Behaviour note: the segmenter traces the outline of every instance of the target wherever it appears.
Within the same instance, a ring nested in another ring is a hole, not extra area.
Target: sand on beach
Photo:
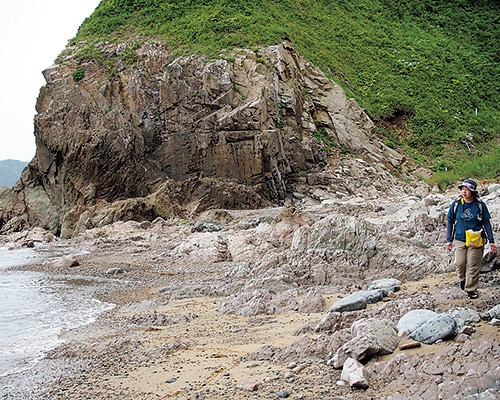
[[[325,301],[324,309],[317,312],[301,313],[293,306],[280,309],[273,314],[240,315],[218,311],[226,296],[217,293],[228,287],[239,287],[238,276],[229,273],[225,263],[206,263],[198,258],[198,254],[186,252],[189,262],[171,251],[171,235],[144,245],[144,232],[140,231],[131,241],[129,232],[124,240],[97,232],[90,240],[73,241],[70,245],[81,250],[78,264],[67,268],[50,268],[41,263],[20,268],[42,272],[93,288],[90,292],[101,300],[115,304],[114,308],[104,313],[96,322],[64,333],[61,338],[66,342],[54,350],[28,373],[0,380],[0,393],[7,399],[219,399],[273,399],[277,398],[316,399],[350,398],[363,399],[381,398],[399,390],[376,376],[370,377],[370,388],[362,390],[352,388],[341,378],[341,372],[326,364],[333,354],[322,352],[321,343],[316,344],[314,340],[335,340],[340,333],[320,334],[312,329],[325,315],[332,304],[341,297],[348,295],[327,287],[322,287],[322,296]],[[483,292],[478,300],[470,300],[457,288],[455,272],[447,271],[412,282],[403,282],[401,290],[359,312],[360,318],[385,305],[407,301],[418,295],[434,299],[438,310],[445,311],[451,307],[473,307],[483,312],[498,301],[498,286],[492,292]],[[376,358],[373,362],[387,362],[403,354],[434,358],[451,344],[446,341],[407,350],[396,350],[391,354]],[[475,327],[471,339],[484,339],[498,346],[499,328],[482,322]],[[482,278],[483,287],[490,281],[498,281],[498,270]],[[297,303],[306,292],[297,289]],[[178,234],[178,240],[183,241],[183,234]]]

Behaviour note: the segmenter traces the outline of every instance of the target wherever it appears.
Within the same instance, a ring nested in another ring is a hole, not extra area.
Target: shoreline
[[[273,346],[285,348],[293,345],[299,338],[297,331],[313,321],[319,321],[326,312],[300,314],[293,310],[282,314],[241,317],[219,314],[216,309],[222,298],[201,296],[174,299],[158,298],[158,291],[149,286],[153,280],[149,277],[144,281],[128,281],[125,277],[98,283],[96,294],[100,301],[116,301],[114,308],[101,314],[95,322],[67,332],[61,336],[66,342],[53,350],[28,373],[13,380],[19,393],[2,394],[7,399],[86,399],[90,398],[129,399],[139,398],[146,399],[192,399],[196,398],[221,399],[231,397],[251,400],[258,391],[260,398],[271,399],[281,390],[302,393],[303,398],[329,398],[322,387],[331,386],[336,396],[350,396],[354,391],[347,386],[340,385],[340,372],[332,369],[325,374],[325,361],[313,357],[309,360],[277,364],[267,360],[253,359],[248,356],[263,348]],[[420,281],[405,283],[403,293],[415,293],[434,287],[454,285],[454,274],[449,272]],[[381,358],[380,362],[387,362],[400,354],[435,355],[448,345],[444,342],[406,351],[397,351]],[[373,398],[374,393],[384,394],[382,383],[373,382],[368,391],[355,391],[355,397],[361,399]],[[483,325],[476,333],[498,339],[499,328]],[[338,294],[324,295],[327,302],[325,310],[338,298]],[[465,299],[453,299],[458,306],[471,302]],[[80,273],[68,275],[69,279],[82,279]],[[38,272],[50,274],[54,271],[42,271],[37,267]],[[162,322],[159,318],[160,314],[165,317]]]
[[[354,389],[341,379],[341,371],[326,364],[334,351],[350,338],[350,321],[365,318],[387,318],[395,322],[409,309],[428,307],[442,313],[456,307],[470,307],[482,314],[498,303],[500,292],[500,269],[481,275],[480,299],[471,300],[457,287],[455,274],[449,270],[431,274],[421,271],[422,279],[402,282],[401,290],[362,310],[346,313],[339,329],[333,332],[314,331],[314,326],[324,317],[333,302],[365,286],[369,278],[362,282],[355,276],[339,274],[335,285],[318,285],[313,288],[324,300],[322,307],[300,313],[297,306],[309,291],[295,284],[278,286],[279,277],[267,281],[257,273],[249,280],[246,261],[223,259],[218,234],[211,232],[193,233],[192,227],[176,223],[152,225],[146,230],[137,223],[122,223],[89,232],[74,240],[55,242],[53,247],[73,249],[78,255],[76,265],[38,264],[16,267],[12,269],[34,271],[88,286],[90,292],[99,300],[115,304],[115,308],[100,315],[96,322],[63,333],[64,343],[52,351],[28,373],[0,381],[3,399],[43,400],[104,398],[120,400],[145,399],[275,399],[288,393],[290,398],[311,399],[379,399],[422,398],[419,392],[413,397],[404,391],[427,386],[426,382],[442,385],[478,386],[478,390],[495,390],[470,381],[470,370],[500,375],[500,328],[481,322],[472,327],[471,332],[445,341],[372,359],[367,364],[370,374],[370,387],[364,390]],[[259,295],[254,300],[265,305],[269,297],[277,308],[253,315],[244,313],[247,302],[227,313],[221,312],[222,302],[254,292]],[[267,231],[250,231],[249,224],[237,221],[246,236],[243,241],[228,227],[226,233],[242,253],[255,246],[255,236],[268,235]],[[444,358],[454,368],[449,372],[440,370]],[[268,251],[262,244],[258,251]]]

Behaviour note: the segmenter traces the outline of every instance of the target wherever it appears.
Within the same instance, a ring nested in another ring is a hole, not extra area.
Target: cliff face
[[[41,226],[64,236],[119,220],[149,220],[174,214],[186,216],[212,208],[256,208],[280,204],[292,193],[304,193],[316,185],[336,187],[342,193],[353,192],[353,177],[360,181],[378,176],[379,189],[387,190],[387,183],[395,180],[387,171],[401,171],[403,157],[379,143],[372,135],[373,124],[357,104],[347,98],[340,88],[299,55],[289,42],[256,51],[240,50],[228,57],[212,60],[194,56],[173,59],[167,48],[149,42],[133,51],[133,67],[125,66],[131,50],[125,45],[104,45],[99,49],[106,59],[114,62],[116,73],[110,76],[109,70],[94,61],[78,64],[70,55],[43,72],[47,83],[40,91],[36,107],[38,113],[35,118],[36,155],[11,193],[0,194],[0,228],[5,232],[32,226]],[[80,67],[84,78],[75,82],[73,74]],[[348,152],[351,158],[339,165],[342,153]]]

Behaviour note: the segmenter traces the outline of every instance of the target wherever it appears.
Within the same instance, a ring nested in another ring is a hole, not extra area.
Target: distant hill
[[[23,170],[28,163],[16,160],[12,160],[0,160],[0,186],[11,188],[14,184],[20,177]]]

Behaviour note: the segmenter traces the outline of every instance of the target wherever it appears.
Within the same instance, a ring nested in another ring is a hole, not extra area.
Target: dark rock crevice
[[[1,195],[0,206],[4,232],[21,228],[18,223],[5,227],[12,218],[70,236],[93,224],[75,217],[82,213],[95,215],[105,211],[114,216],[102,220],[115,220],[118,214],[131,219],[165,217],[161,210],[176,210],[187,214],[212,207],[243,209],[271,204],[279,205],[293,193],[309,193],[321,174],[321,185],[352,187],[352,183],[341,182],[346,177],[362,182],[377,176],[384,181],[395,180],[388,171],[401,173],[404,169],[405,157],[379,143],[373,136],[373,123],[354,100],[347,99],[342,89],[300,56],[288,41],[279,45],[262,48],[257,52],[241,49],[234,52],[234,61],[219,60],[209,61],[200,56],[180,57],[171,62],[171,53],[162,46],[147,43],[136,49],[137,63],[133,68],[119,68],[116,76],[110,77],[106,69],[93,61],[78,63],[69,55],[44,72],[47,83],[40,91],[35,120],[36,154],[15,191]],[[197,180],[197,190],[184,191],[176,204],[154,204],[161,199],[169,202],[161,193],[166,184],[184,190]],[[331,169],[342,161],[340,149],[354,156],[356,174],[334,174]],[[119,65],[121,50],[114,45],[102,45],[101,52]],[[152,211],[145,212],[132,205],[126,213],[123,209],[130,199],[149,204]],[[76,67],[84,69],[85,77],[76,83],[72,77]],[[24,192],[33,188],[44,201],[33,201]],[[328,134],[328,143],[321,142],[315,135],[320,128]],[[26,201],[15,200],[18,195]]]

